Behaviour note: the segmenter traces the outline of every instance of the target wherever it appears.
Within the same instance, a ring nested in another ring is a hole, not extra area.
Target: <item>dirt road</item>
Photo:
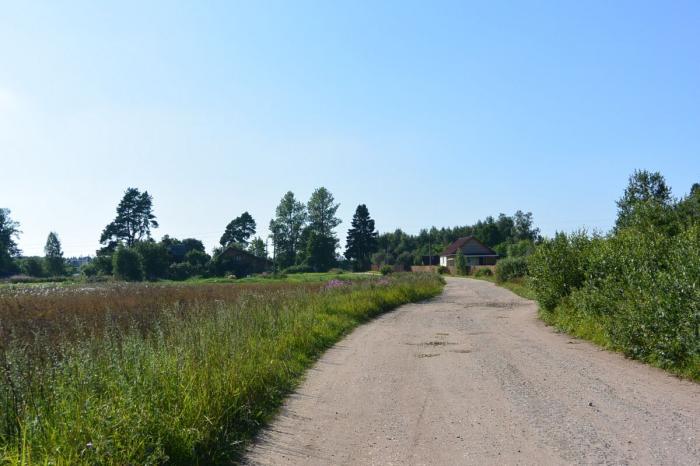
[[[464,279],[450,279],[443,295],[426,303],[407,305],[359,328],[327,353],[310,372],[296,394],[289,399],[276,421],[250,450],[247,460],[250,464],[295,465],[371,465],[558,464],[700,464],[700,384],[679,380],[662,372],[553,331],[536,319],[536,305],[488,282]]]

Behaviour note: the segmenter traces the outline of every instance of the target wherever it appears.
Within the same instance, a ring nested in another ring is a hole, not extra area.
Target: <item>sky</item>
[[[635,168],[661,171],[677,197],[687,193],[692,183],[700,181],[700,3],[695,1],[485,2],[410,1],[102,2],[0,2],[0,207],[10,208],[22,231],[19,244],[25,255],[41,255],[48,231],[57,231],[67,256],[94,254],[102,229],[114,218],[116,206],[128,186],[151,192],[160,227],[152,234],[201,238],[210,251],[229,221],[246,210],[252,214],[263,238],[280,198],[290,189],[304,202],[319,185],[329,189],[340,204],[338,235],[342,243],[356,205],[366,203],[379,230],[417,233],[422,227],[464,225],[501,212],[530,211],[544,235],[585,227],[605,231],[615,222],[617,200]]]

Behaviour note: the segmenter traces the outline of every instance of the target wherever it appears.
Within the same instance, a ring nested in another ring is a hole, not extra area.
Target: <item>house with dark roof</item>
[[[228,246],[215,258],[215,267],[218,273],[234,273],[236,276],[243,277],[253,273],[260,273],[270,269],[272,265],[269,259],[257,256],[236,246]]]
[[[440,265],[448,267],[455,266],[455,258],[458,250],[461,250],[466,260],[467,266],[490,265],[495,265],[498,258],[499,257],[497,253],[473,236],[466,236],[458,239],[446,247],[444,251],[440,254]]]

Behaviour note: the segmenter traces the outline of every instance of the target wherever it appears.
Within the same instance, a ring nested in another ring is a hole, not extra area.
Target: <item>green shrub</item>
[[[477,277],[493,276],[493,271],[492,273],[491,269],[485,268],[481,268],[476,270],[475,275]]]
[[[455,259],[455,264],[457,275],[467,275],[469,270],[466,259],[463,254],[462,250],[458,248]]]
[[[385,265],[380,268],[380,273],[383,275],[388,275],[393,273],[393,267],[389,265]]]
[[[113,272],[116,278],[128,281],[139,281],[143,279],[143,271],[141,262],[141,258],[137,252],[133,249],[120,246],[112,256]]]
[[[524,257],[507,257],[498,261],[495,270],[496,281],[503,282],[528,275],[528,260]]]
[[[282,271],[285,274],[311,273],[315,271],[314,270],[311,266],[303,264],[299,264],[301,265],[296,265],[288,267]]]
[[[567,331],[600,340],[632,357],[656,364],[661,367],[683,370],[695,377],[700,377],[700,337],[700,289],[697,285],[700,281],[700,225],[689,228],[676,235],[669,235],[666,226],[646,226],[642,229],[628,227],[607,238],[558,235],[555,239],[540,246],[530,260],[530,277],[538,299],[548,319]]]
[[[42,277],[46,275],[45,265],[43,259],[39,257],[28,257],[20,261],[20,266],[23,273],[32,277]]]
[[[189,278],[194,275],[193,271],[193,267],[187,262],[182,262],[180,263],[171,264],[168,269],[168,277],[173,280],[180,281]]]
[[[531,255],[534,252],[535,248],[534,242],[531,240],[520,240],[519,242],[513,243],[507,245],[507,257],[523,257]]]
[[[194,249],[187,252],[184,257],[184,263],[188,264],[190,269],[190,275],[200,274],[204,274],[211,259],[211,258],[208,254],[203,251],[196,249]]]
[[[584,231],[567,235],[563,233],[557,233],[553,239],[544,241],[528,259],[528,273],[531,278],[531,284],[538,298],[540,305],[546,310],[553,310],[561,300],[583,284],[585,277],[586,264],[588,250],[592,241]]]
[[[157,243],[150,241],[144,241],[136,244],[133,249],[139,254],[144,277],[149,280],[154,280],[165,277],[168,271],[170,257],[167,248],[161,243]]]
[[[448,274],[450,274],[449,268],[441,265],[437,267],[437,273],[441,275]]]

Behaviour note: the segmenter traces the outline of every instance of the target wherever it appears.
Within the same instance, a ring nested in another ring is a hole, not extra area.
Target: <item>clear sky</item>
[[[161,225],[154,236],[198,237],[211,249],[229,221],[247,209],[254,217],[263,236],[281,196],[289,189],[305,202],[314,188],[325,185],[341,204],[339,236],[343,241],[357,203],[366,203],[381,232],[399,227],[415,234],[421,227],[469,224],[490,214],[530,211],[546,235],[583,226],[607,230],[615,220],[615,202],[635,167],[661,171],[678,196],[700,179],[700,1],[558,1],[522,2],[357,1],[203,2],[4,2],[0,4],[0,207],[10,207],[23,232],[19,243],[25,254],[41,254],[48,231],[58,231],[67,255],[94,254],[102,228],[113,219],[115,207],[127,186],[148,190],[154,197],[155,212]]]

